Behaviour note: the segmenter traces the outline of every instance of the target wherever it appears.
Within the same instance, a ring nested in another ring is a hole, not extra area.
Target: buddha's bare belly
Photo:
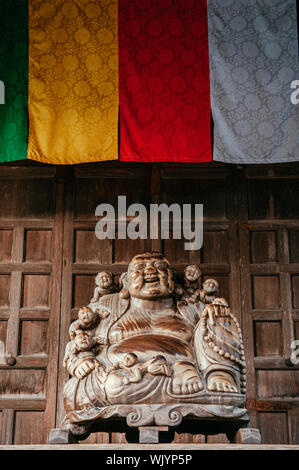
[[[135,353],[137,356],[139,361],[143,362],[157,355],[163,355],[171,364],[174,360],[183,358],[192,360],[192,352],[190,347],[187,342],[184,341],[177,337],[173,336],[158,334],[139,334],[141,335],[132,336],[108,347],[108,356],[110,361],[113,362],[121,359],[121,357],[127,353]]]

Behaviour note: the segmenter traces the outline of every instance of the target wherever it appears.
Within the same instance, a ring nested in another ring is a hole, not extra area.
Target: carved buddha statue
[[[193,404],[230,403],[231,397],[243,395],[245,391],[245,366],[241,331],[237,320],[231,312],[225,299],[217,298],[211,303],[205,305],[200,299],[190,302],[185,297],[183,301],[177,301],[176,288],[173,278],[173,272],[166,258],[160,253],[147,252],[134,257],[128,267],[124,291],[103,296],[96,302],[90,303],[88,307],[98,315],[98,319],[90,328],[85,330],[93,340],[93,354],[77,351],[72,357],[72,341],[68,344],[65,365],[68,371],[72,376],[65,385],[64,394],[64,402],[68,421],[76,414],[76,422],[86,419],[95,411],[108,406],[132,404],[163,404],[182,403]]]

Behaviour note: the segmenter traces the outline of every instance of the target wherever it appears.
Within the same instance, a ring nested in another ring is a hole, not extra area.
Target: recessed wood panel
[[[214,232],[210,231],[205,231],[203,235],[203,246],[202,250],[203,258],[202,263],[224,264],[229,263],[228,254],[228,235],[226,231],[218,231]]]
[[[299,339],[299,321],[295,321],[297,322],[294,322],[294,331],[295,337],[298,341]]]
[[[160,203],[164,202],[169,205],[175,203],[179,204],[181,206],[184,204],[203,204],[203,220],[226,220],[227,215],[226,194],[227,188],[225,179],[218,180],[210,179],[206,180],[178,178],[175,179],[164,179],[163,181],[161,199]],[[192,206],[192,212],[194,215],[194,206]]]
[[[2,180],[0,187],[0,217],[5,218],[47,218],[52,216],[54,211],[55,192],[54,181],[46,179],[29,179],[27,180]]]
[[[118,196],[126,196],[126,208],[133,203],[137,203],[148,204],[149,200],[149,194],[146,190],[144,181],[140,178],[136,177],[132,178],[117,178],[117,172],[115,172],[115,178],[103,178],[87,179],[81,178],[76,180],[75,193],[75,217],[81,219],[95,218],[95,212],[98,205],[105,203],[111,204],[117,216],[118,211]]]
[[[50,279],[50,275],[46,274],[25,274],[23,278],[23,300],[22,307],[47,307],[49,304],[49,295]]]
[[[6,274],[0,274],[0,307],[8,307],[10,303],[10,292],[11,276]]]
[[[11,398],[16,398],[22,396],[22,398],[45,398],[45,390],[46,378],[44,370],[17,369],[7,370],[1,370],[0,393],[0,398],[7,398],[8,396]]]
[[[114,263],[129,263],[136,254],[141,253],[150,249],[150,239],[145,240],[141,239],[132,240],[128,239],[124,240],[120,240],[116,239],[114,242]]]
[[[288,430],[287,413],[279,412],[259,412],[258,415],[258,420],[261,433],[262,437],[262,444],[288,444]]]
[[[25,237],[25,247],[24,260],[30,262],[50,262],[52,257],[52,230],[26,230]]]
[[[5,358],[5,349],[7,333],[7,321],[0,321],[0,364],[4,364],[6,363]]]
[[[95,234],[95,229],[91,230],[76,230],[74,233],[74,262],[79,263],[89,263],[110,264],[113,262],[112,257],[113,244],[112,240],[107,239],[101,240],[98,239]]]
[[[280,219],[299,219],[299,185],[297,179],[284,179],[282,180],[272,180],[274,203],[274,210],[275,218]]]
[[[298,407],[297,409],[290,413],[289,414],[291,440],[290,438],[290,444],[299,444],[299,412]]]
[[[12,257],[12,247],[13,231],[11,230],[2,230],[1,228],[0,233],[0,262],[10,262]]]
[[[255,351],[255,356],[280,356],[282,353],[282,339],[281,322],[268,322],[254,321]]]
[[[189,245],[189,241],[182,238],[183,239],[168,239],[162,241],[162,250],[165,256],[170,263],[177,264],[183,264],[184,266],[190,264],[200,264],[201,260],[201,250],[186,250],[185,245],[186,241]]]
[[[45,444],[46,440],[46,436],[44,436],[44,411],[15,411],[14,428],[13,444],[23,444],[27,445],[32,444]]]
[[[279,276],[252,276],[253,288],[253,309],[280,309],[280,291]]]
[[[298,180],[294,179],[275,180],[267,179],[259,179],[257,180],[249,180],[248,185],[248,191],[249,219],[259,220],[264,219],[299,219],[299,193]]]
[[[89,304],[93,296],[95,286],[95,278],[97,273],[89,275],[77,275],[73,276],[73,307],[77,308],[85,306]]]
[[[293,275],[291,279],[292,290],[292,294],[293,308],[299,309],[299,275]]]
[[[298,396],[299,392],[299,371],[297,370],[290,371],[272,370],[257,370],[257,390],[258,398],[264,399],[269,398],[273,398],[292,397],[294,398]]]
[[[19,354],[38,354],[47,353],[48,347],[48,321],[38,321],[36,320],[32,321],[26,320],[21,321],[20,335]]]
[[[289,231],[289,250],[290,262],[293,263],[299,263],[299,231]]]
[[[277,262],[277,239],[275,231],[252,231],[250,235],[251,249],[251,263],[257,264],[262,263],[270,263]]]
[[[271,185],[269,180],[248,180],[248,218],[256,220],[273,218],[272,208],[270,199],[271,197]]]

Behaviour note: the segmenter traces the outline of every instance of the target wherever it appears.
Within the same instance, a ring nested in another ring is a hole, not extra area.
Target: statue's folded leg
[[[82,380],[75,377],[71,378],[65,385],[64,392],[64,404],[65,408],[68,413],[73,411],[82,410],[86,408],[99,407],[107,405],[105,389],[100,377],[96,370],[94,370]]]

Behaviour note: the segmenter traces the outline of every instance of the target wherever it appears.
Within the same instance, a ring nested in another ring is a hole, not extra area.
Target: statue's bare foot
[[[208,376],[207,381],[207,387],[209,391],[224,392],[229,392],[238,393],[238,391],[234,378],[229,373],[217,371],[217,372],[212,373]]]
[[[203,385],[201,380],[195,368],[192,364],[187,361],[177,361],[173,366],[173,378],[172,385],[173,393],[177,395],[186,394],[191,394],[199,392],[203,389]]]

